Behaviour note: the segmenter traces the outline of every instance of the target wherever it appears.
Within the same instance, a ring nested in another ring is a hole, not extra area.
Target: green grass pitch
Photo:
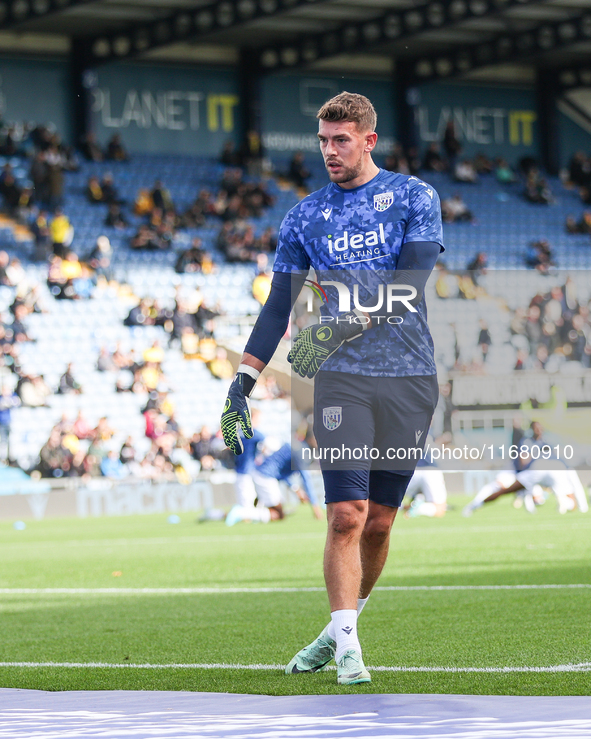
[[[355,692],[547,695],[591,694],[591,671],[521,672],[469,672],[466,668],[545,667],[591,663],[591,589],[463,589],[383,590],[374,592],[360,620],[359,629],[367,665],[406,668],[460,668],[461,672],[374,671],[372,684],[347,688],[337,687],[335,671],[287,677],[278,669],[238,669],[224,665],[282,665],[314,637],[328,620],[321,565],[326,523],[313,520],[309,509],[302,508],[286,521],[267,525],[241,524],[229,529],[222,523],[195,524],[195,514],[183,514],[179,525],[168,525],[165,515],[30,522],[24,531],[14,530],[9,522],[0,522],[0,686],[49,690],[145,689],[205,691],[283,695]],[[390,557],[379,586],[446,586],[591,584],[591,515],[558,515],[552,499],[533,516],[515,508],[505,498],[464,520],[459,513],[467,499],[459,497],[449,501],[456,507],[443,519],[399,519],[394,526]],[[135,593],[17,593],[15,589],[69,588],[295,588],[295,592]],[[13,663],[85,663],[80,666],[18,666]],[[223,665],[215,669],[181,667],[188,664]],[[313,593],[296,590],[317,587]],[[132,665],[123,669],[106,665]]]

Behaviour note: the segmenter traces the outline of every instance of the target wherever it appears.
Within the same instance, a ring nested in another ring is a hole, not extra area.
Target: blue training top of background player
[[[359,271],[388,272],[396,270],[400,252],[405,242],[436,242],[444,249],[439,196],[431,186],[417,178],[380,169],[374,178],[362,186],[349,190],[332,183],[308,196],[286,214],[280,229],[274,271],[287,273],[316,270],[318,281],[335,279],[334,271]],[[337,371],[378,377],[436,375],[432,340],[427,323],[425,298],[417,305],[417,313],[407,312],[401,325],[383,322],[367,331],[353,341],[344,343],[321,367],[321,371]],[[336,297],[324,308],[334,315],[338,314]]]

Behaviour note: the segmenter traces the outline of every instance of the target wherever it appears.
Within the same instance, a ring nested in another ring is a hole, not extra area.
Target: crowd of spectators
[[[216,245],[228,262],[254,262],[259,252],[270,253],[277,247],[274,229],[268,228],[258,235],[252,222],[273,204],[273,198],[261,181],[246,180],[242,167],[234,166],[226,168],[216,193],[203,188],[192,203],[184,210],[178,208],[165,184],[157,179],[151,188],[141,188],[131,207],[134,215],[142,219],[129,241],[132,250],[171,250],[176,236],[180,230],[203,227],[209,220],[221,223]],[[124,230],[130,226],[130,217],[125,211],[126,203],[120,196],[111,174],[107,173],[101,179],[91,175],[86,186],[86,196],[90,203],[108,205],[104,226]],[[201,239],[194,237],[190,247],[179,253],[175,267],[176,273],[212,272],[215,268],[211,253],[203,247]]]
[[[556,373],[563,363],[577,361],[583,369],[591,369],[591,301],[579,301],[574,281],[569,276],[563,284],[533,295],[527,307],[509,311],[507,321],[511,344],[514,351],[514,370],[545,370]],[[487,274],[487,258],[485,253],[479,251],[464,270],[450,272],[441,261],[437,264],[435,290],[439,299],[461,298],[472,300],[491,300],[482,279]],[[493,338],[487,321],[480,319],[477,342],[479,360],[475,363],[472,355],[467,363],[458,348],[460,340],[457,325],[451,323],[456,339],[455,363],[453,368],[460,371],[482,369],[487,360]]]
[[[556,286],[547,292],[534,295],[526,309],[517,309],[512,315],[510,325],[513,346],[517,349],[518,355],[514,369],[519,370],[525,369],[555,371],[566,362],[576,361],[585,369],[591,368],[591,305],[578,300],[576,287],[572,279],[568,278],[562,286]]]
[[[86,135],[82,140],[80,144],[80,150],[82,154],[87,161],[96,162],[110,161],[123,162],[129,160],[129,156],[122,142],[120,134],[116,133],[111,137],[104,149],[98,144],[95,134],[91,132]]]

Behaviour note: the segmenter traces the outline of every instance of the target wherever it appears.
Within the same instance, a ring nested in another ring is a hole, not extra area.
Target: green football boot
[[[328,625],[313,642],[299,651],[289,663],[285,669],[285,674],[309,673],[323,670],[335,656],[336,642],[327,635]]]
[[[337,683],[340,685],[350,685],[362,683],[371,682],[371,678],[370,674],[365,667],[362,657],[356,650],[348,649],[337,663]]]

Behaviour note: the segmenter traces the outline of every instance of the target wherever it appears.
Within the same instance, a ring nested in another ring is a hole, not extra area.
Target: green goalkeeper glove
[[[340,316],[335,320],[329,323],[316,324],[302,330],[295,339],[291,350],[288,355],[288,360],[292,365],[295,372],[302,377],[313,378],[325,360],[339,348],[345,341],[349,341],[360,335],[367,326],[356,312],[350,312]]]
[[[244,447],[239,434],[241,428],[245,438],[250,439],[253,435],[253,429],[250,414],[248,399],[257,381],[249,375],[239,371],[231,385],[228,392],[221,418],[221,428],[223,439],[226,445],[236,456],[243,453]]]

